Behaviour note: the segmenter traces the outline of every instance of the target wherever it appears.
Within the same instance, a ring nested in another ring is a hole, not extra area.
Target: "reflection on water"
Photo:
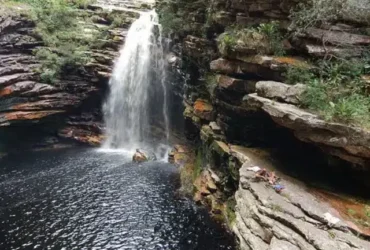
[[[121,154],[97,152],[90,149],[70,149],[70,150],[38,152],[27,155],[8,157],[0,162],[0,249],[232,249],[233,239],[209,219],[207,213],[194,206],[192,202],[177,196],[178,178],[177,169],[171,165],[158,162],[145,164],[140,166],[131,164],[128,157]]]

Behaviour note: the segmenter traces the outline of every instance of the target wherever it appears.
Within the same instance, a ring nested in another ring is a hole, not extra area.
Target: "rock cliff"
[[[174,70],[179,68],[187,73],[184,87],[184,114],[189,138],[199,138],[197,155],[193,170],[198,177],[192,179],[196,190],[194,198],[208,207],[215,216],[224,215],[238,237],[241,249],[370,249],[368,216],[364,214],[367,202],[352,203],[346,199],[341,200],[342,191],[353,191],[358,194],[364,190],[370,174],[368,128],[359,123],[324,116],[322,111],[326,105],[335,110],[340,104],[328,101],[316,110],[306,104],[307,93],[314,88],[302,80],[303,72],[318,72],[319,62],[340,58],[345,61],[364,57],[369,47],[369,4],[365,1],[342,1],[344,5],[338,15],[321,17],[320,21],[315,20],[318,12],[325,13],[326,4],[319,10],[298,13],[309,20],[307,27],[297,28],[296,10],[307,4],[323,1],[306,1],[302,3],[292,0],[243,1],[239,0],[183,1],[173,5],[159,1],[158,6],[161,11],[163,26],[171,18],[172,22],[165,27],[173,41],[171,61]],[[257,166],[281,177],[279,184],[285,188],[281,193],[275,190],[272,185],[258,179],[255,173],[247,169]],[[326,196],[327,188],[319,188],[321,196],[311,190],[310,183],[325,183],[328,187],[335,183]],[[186,162],[183,168],[185,173],[192,169]],[[361,95],[367,97],[366,87],[361,87]],[[358,78],[368,79],[362,70]],[[278,163],[270,158],[283,159],[283,163]],[[354,18],[353,13],[361,14],[361,18]],[[186,23],[181,29],[176,23]],[[270,154],[256,153],[266,151]]]
[[[41,63],[35,55],[35,50],[45,46],[35,30],[35,24],[30,17],[22,13],[27,12],[27,6],[21,5],[17,8],[5,5],[0,7],[0,68],[0,132],[2,136],[2,146],[8,150],[12,149],[56,146],[60,143],[82,142],[92,145],[99,145],[102,139],[102,118],[101,109],[115,58],[117,58],[119,48],[123,44],[128,27],[137,15],[136,10],[143,7],[139,4],[133,5],[126,1],[100,1],[86,9],[78,10],[82,17],[94,17],[94,24],[85,24],[81,18],[84,32],[81,36],[105,31],[107,35],[99,40],[103,45],[98,48],[84,52],[90,55],[90,60],[82,67],[71,71],[65,70],[52,84],[44,83],[40,77],[39,69]],[[122,21],[117,25],[112,25],[113,20],[109,17],[112,13],[121,17]]]

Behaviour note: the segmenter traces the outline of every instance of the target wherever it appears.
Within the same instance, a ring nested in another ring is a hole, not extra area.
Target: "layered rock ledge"
[[[255,94],[251,94],[246,97],[248,105],[262,110],[268,114],[276,123],[293,131],[295,136],[300,140],[309,143],[315,144],[329,154],[340,157],[342,159],[359,165],[368,170],[370,166],[370,135],[369,131],[353,126],[341,123],[329,122],[312,113],[301,109],[291,104],[278,102]]]
[[[236,219],[233,229],[240,241],[241,249],[278,250],[285,249],[294,250],[313,249],[311,250],[354,249],[369,249],[370,245],[368,241],[361,239],[361,235],[365,237],[369,236],[369,231],[361,231],[358,227],[342,218],[339,212],[329,204],[324,202],[314,195],[307,192],[308,188],[302,183],[287,177],[278,173],[282,179],[279,183],[286,188],[278,194],[272,187],[263,182],[258,182],[253,171],[247,169],[256,165],[266,168],[270,171],[273,164],[256,156],[252,151],[238,148],[237,151],[243,153],[245,161],[240,170],[240,181],[239,188],[235,195],[237,204],[236,207]]]

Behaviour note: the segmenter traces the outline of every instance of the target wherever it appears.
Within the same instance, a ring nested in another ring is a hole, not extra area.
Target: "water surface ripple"
[[[39,152],[20,156],[12,156],[0,161],[0,249],[196,249],[232,249],[232,240],[226,233],[210,220],[207,214],[198,208],[190,201],[179,196],[176,191],[178,187],[178,171],[174,166],[164,163],[154,162],[138,166],[130,163],[128,157],[118,154],[97,152],[90,149],[70,149],[64,150]]]

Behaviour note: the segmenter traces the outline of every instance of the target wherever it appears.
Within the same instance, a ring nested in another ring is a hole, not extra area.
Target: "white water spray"
[[[140,18],[133,23],[128,32],[125,43],[120,52],[120,56],[115,64],[110,84],[110,93],[104,108],[107,133],[107,138],[103,147],[107,149],[120,149],[133,150],[137,148],[158,146],[153,144],[154,139],[150,135],[150,125],[153,120],[159,121],[164,128],[164,138],[159,138],[162,143],[168,141],[169,131],[169,121],[167,111],[167,96],[165,66],[160,25],[158,23],[158,17],[154,10],[150,12],[141,13]]]

